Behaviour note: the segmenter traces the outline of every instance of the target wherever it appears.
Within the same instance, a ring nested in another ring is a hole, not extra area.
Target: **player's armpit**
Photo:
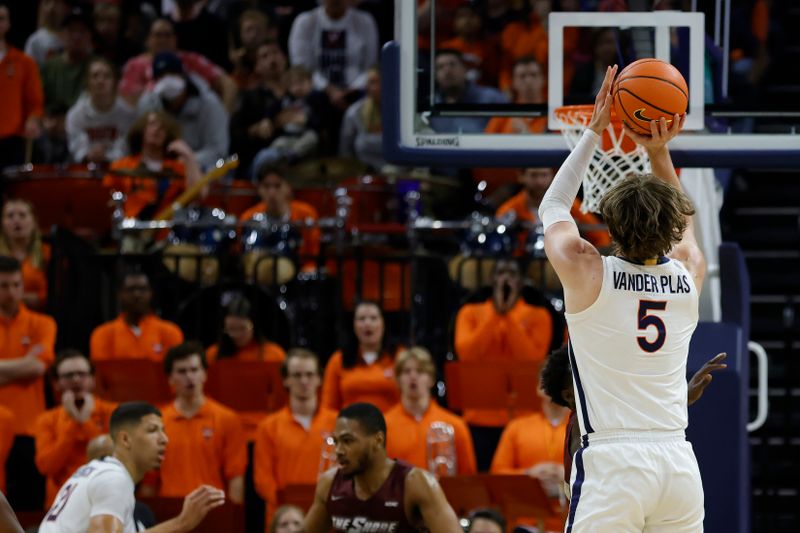
[[[692,225],[686,228],[686,233],[691,233],[691,237],[685,237],[682,242],[674,246],[668,257],[678,260],[684,265],[691,275],[699,295],[702,289],[702,286],[706,272],[706,262],[703,254],[694,238]]]
[[[331,469],[324,473],[319,479],[316,487],[314,500],[311,507],[305,517],[302,531],[305,533],[325,533],[330,531],[332,523],[331,518],[327,510],[326,504],[334,477],[337,469]]]
[[[459,524],[457,516],[448,502],[439,484],[431,473],[415,467],[407,476],[405,484],[407,497],[412,505],[419,509],[426,527],[430,533],[459,533],[463,531]]]
[[[91,517],[87,533],[124,533],[124,524],[117,518],[110,515],[99,515]]]
[[[549,227],[545,234],[545,251],[548,259],[557,273],[562,284],[569,284],[572,276],[579,282],[583,277],[585,270],[592,261],[597,261],[601,266],[601,257],[597,249],[589,242],[581,237],[577,227],[574,222],[558,222]]]

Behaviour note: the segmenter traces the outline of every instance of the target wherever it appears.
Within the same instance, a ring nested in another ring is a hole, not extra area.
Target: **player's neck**
[[[193,418],[205,403],[206,399],[202,391],[189,395],[183,395],[177,396],[174,402],[174,405],[177,411],[183,416],[187,418]]]
[[[403,407],[409,414],[418,419],[420,419],[424,416],[430,405],[430,394],[422,394],[416,397],[413,397],[409,395],[403,395],[401,398],[401,402]]]
[[[363,472],[356,476],[356,481],[363,494],[369,497],[376,493],[386,481],[394,466],[395,461],[387,458],[384,453],[382,456],[374,461],[372,465]]]
[[[298,398],[294,396],[290,396],[289,403],[292,414],[302,416],[313,416],[317,410],[317,399],[316,395],[313,395],[308,398]]]
[[[121,462],[126,469],[133,480],[134,484],[138,484],[143,478],[146,472],[140,472],[132,458],[127,454],[116,449],[112,456]]]

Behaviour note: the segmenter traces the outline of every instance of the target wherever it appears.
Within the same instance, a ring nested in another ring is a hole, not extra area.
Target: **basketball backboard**
[[[685,130],[671,145],[674,162],[681,167],[769,166],[792,166],[800,163],[800,138],[792,125],[800,113],[787,111],[751,113],[728,94],[729,54],[722,45],[722,54],[709,34],[709,27],[724,23],[710,20],[707,13],[668,11],[630,12],[551,12],[544,23],[531,14],[515,21],[523,37],[503,34],[497,37],[499,43],[484,65],[509,70],[512,59],[506,56],[516,44],[512,39],[529,38],[538,31],[543,32],[545,53],[538,58],[545,66],[547,93],[540,104],[512,103],[504,98],[486,98],[487,103],[448,103],[442,98],[437,81],[436,50],[446,46],[441,20],[453,14],[444,1],[429,0],[430,13],[418,13],[417,2],[395,2],[395,40],[384,47],[382,68],[383,82],[384,154],[390,161],[407,165],[490,166],[535,166],[560,164],[569,152],[554,117],[555,109],[565,103],[590,103],[595,90],[591,77],[595,51],[605,46],[614,47],[612,61],[623,66],[641,57],[656,57],[672,63],[682,71],[689,85],[690,100]],[[496,117],[541,118],[542,132],[517,134],[491,134],[479,126]],[[589,73],[584,92],[574,90],[577,78]],[[502,86],[502,74],[491,83]],[[478,84],[492,86],[481,78]],[[513,97],[511,86],[505,92]]]

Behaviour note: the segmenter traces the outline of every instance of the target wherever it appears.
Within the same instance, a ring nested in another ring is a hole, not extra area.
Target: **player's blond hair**
[[[695,211],[689,198],[679,189],[651,174],[634,174],[619,182],[606,193],[600,203],[600,210],[614,243],[615,252],[630,260],[639,262],[666,255],[676,243],[680,242],[687,227],[687,217],[693,215]]]

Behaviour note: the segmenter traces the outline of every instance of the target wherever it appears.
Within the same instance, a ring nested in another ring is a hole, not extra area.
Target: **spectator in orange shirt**
[[[74,349],[68,349],[59,353],[51,370],[56,383],[56,389],[61,395],[61,405],[42,413],[36,420],[35,438],[36,444],[36,465],[40,472],[46,476],[46,495],[45,508],[52,504],[58,490],[77,468],[85,464],[87,446],[92,439],[109,431],[109,419],[116,405],[94,397],[93,392],[95,384],[93,367],[87,356]]]
[[[15,416],[13,412],[4,406],[0,406],[0,491],[6,492],[6,462],[8,458],[15,440],[14,435],[14,430]]]
[[[318,391],[321,383],[319,362],[316,354],[304,349],[290,349],[281,371],[289,397],[288,405],[279,411],[270,415],[259,424],[256,435],[253,459],[253,473],[255,486],[258,493],[267,503],[267,518],[265,525],[270,523],[269,517],[274,514],[274,521],[278,520],[277,506],[282,504],[277,495],[287,486],[294,484],[314,484],[320,472],[328,465],[322,458],[323,445],[333,430],[337,413],[318,404]]]
[[[209,485],[224,490],[231,502],[240,504],[244,503],[244,478],[247,462],[247,452],[243,429],[237,413],[204,395],[207,364],[203,347],[198,342],[190,341],[174,347],[168,351],[164,361],[164,368],[171,386],[175,393],[175,400],[163,409],[164,428],[170,442],[166,450],[160,471],[159,497],[184,497],[199,485]]]
[[[543,361],[550,347],[553,334],[553,319],[547,309],[526,303],[520,296],[522,285],[520,265],[512,257],[497,260],[494,266],[492,296],[485,302],[464,305],[457,313],[455,328],[455,348],[460,361],[510,360]],[[464,411],[464,418],[469,424],[475,446],[479,471],[487,470],[504,425],[509,421],[508,410],[470,409]]]
[[[42,132],[42,118],[44,111],[44,96],[38,66],[32,58],[10,45],[5,39],[10,27],[10,8],[4,4],[0,6],[0,71],[2,75],[0,86],[0,168],[12,165],[19,165],[25,162],[25,143],[39,137]]]
[[[386,340],[383,314],[379,304],[369,301],[361,301],[354,308],[353,335],[350,335],[346,345],[331,356],[325,369],[322,392],[322,402],[325,407],[338,411],[343,407],[358,402],[372,403],[384,413],[399,401],[399,395],[394,373],[395,348]]]
[[[129,155],[112,162],[103,181],[104,185],[125,193],[124,213],[126,217],[151,218],[174,201],[184,189],[188,188],[201,179],[201,171],[193,151],[181,138],[180,128],[175,120],[168,114],[162,111],[150,111],[140,116],[132,126],[128,134]],[[145,176],[134,177],[117,174],[113,171],[138,171]]]
[[[235,295],[227,306],[218,344],[211,345],[206,354],[208,362],[211,366],[217,360],[229,358],[246,361],[283,361],[285,357],[285,351],[281,346],[273,342],[268,341],[256,326],[251,303],[244,296]]]
[[[400,403],[386,413],[385,417],[388,433],[392,435],[402,435],[404,438],[393,438],[387,442],[387,455],[393,458],[404,460],[412,465],[426,470],[430,468],[427,446],[428,434],[432,425],[436,423],[445,424],[453,430],[454,474],[469,475],[476,473],[476,463],[472,440],[467,425],[460,417],[441,407],[431,397],[431,390],[435,383],[436,371],[431,355],[424,347],[413,347],[399,352],[395,365],[395,372],[401,395]]]
[[[302,264],[302,271],[310,271],[315,269],[317,256],[319,255],[321,234],[317,226],[296,228],[292,227],[286,234],[272,231],[272,227],[260,228],[258,223],[283,225],[287,223],[315,223],[318,218],[317,210],[311,205],[301,201],[291,199],[292,192],[289,184],[284,178],[285,170],[282,166],[264,165],[258,171],[259,184],[258,191],[261,201],[243,213],[240,218],[241,222],[254,221],[244,227],[245,256],[244,261],[246,276],[250,279],[256,279],[262,284],[285,283],[294,277],[295,267],[286,255],[297,257]],[[298,246],[295,242],[297,232],[301,240]],[[274,256],[278,256],[277,266],[274,262]],[[274,238],[280,233],[277,242]]]
[[[47,291],[46,267],[50,256],[50,247],[42,242],[42,236],[32,204],[24,199],[9,199],[2,207],[2,231],[0,231],[0,254],[15,257],[21,264],[24,290],[23,301],[28,308],[35,309],[43,309],[46,303]]]
[[[442,42],[438,44],[438,48],[459,50],[468,70],[468,80],[475,82],[480,82],[490,86],[496,86],[499,62],[497,60],[500,50],[499,45],[493,37],[483,34],[483,22],[476,6],[465,1],[455,9],[453,21],[453,38]]]
[[[31,311],[23,303],[23,281],[20,263],[12,257],[0,256],[0,404],[14,413],[13,432],[15,436],[13,447],[8,458],[7,483],[9,499],[18,510],[41,510],[44,493],[44,481],[34,465],[35,446],[33,437],[35,420],[45,409],[44,381],[42,377],[48,364],[53,361],[56,332],[56,323],[51,317]]]
[[[90,339],[90,356],[92,361],[119,359],[143,358],[161,361],[167,350],[183,341],[183,333],[176,324],[159,318],[151,310],[152,291],[147,275],[141,272],[129,271],[122,274],[118,292],[118,298],[121,312],[118,317],[95,328]]]

